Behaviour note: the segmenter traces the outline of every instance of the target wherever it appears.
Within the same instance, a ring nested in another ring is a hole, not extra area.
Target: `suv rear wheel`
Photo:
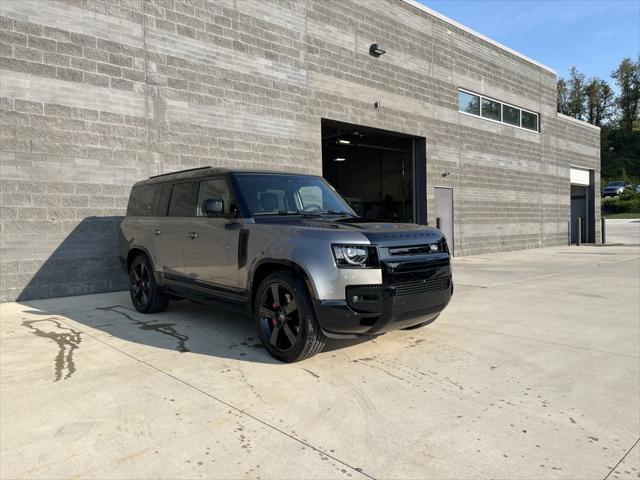
[[[165,293],[161,291],[157,284],[151,267],[148,258],[144,255],[138,255],[131,264],[129,272],[129,288],[132,301],[135,308],[138,312],[145,313],[153,313],[162,311],[168,306],[169,298]]]
[[[254,309],[257,327],[260,338],[268,352],[277,359],[286,362],[294,362],[308,358],[320,352],[324,347],[326,339],[317,322],[306,287],[299,277],[288,271],[277,271],[266,277],[260,285],[256,295]]]

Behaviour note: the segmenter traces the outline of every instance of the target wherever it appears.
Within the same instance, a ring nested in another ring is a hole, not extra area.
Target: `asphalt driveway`
[[[455,299],[436,323],[420,330],[395,332],[363,342],[332,342],[320,356],[290,366],[274,362],[261,347],[250,319],[186,302],[175,302],[162,314],[146,316],[133,311],[126,292],[1,305],[0,475],[4,478],[450,478],[569,478],[573,479],[640,478],[640,246],[630,245],[563,247],[455,259]]]

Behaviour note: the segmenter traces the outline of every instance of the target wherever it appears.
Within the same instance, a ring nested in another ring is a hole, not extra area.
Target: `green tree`
[[[616,102],[620,112],[619,124],[627,132],[633,131],[634,126],[639,127],[638,122],[640,115],[640,55],[635,63],[629,58],[623,59],[618,68],[612,73],[612,77],[617,83],[620,93]]]
[[[611,110],[614,104],[614,95],[613,91],[606,81],[593,77],[585,87],[586,109],[586,116],[585,120],[589,123],[601,127],[603,123],[611,114]]]
[[[562,77],[557,80],[557,111],[567,116],[569,111],[568,104],[568,88],[567,81]]]
[[[570,76],[568,82],[567,115],[583,120],[585,116],[585,95],[586,83],[584,74],[579,72],[576,67],[572,67],[570,71]]]

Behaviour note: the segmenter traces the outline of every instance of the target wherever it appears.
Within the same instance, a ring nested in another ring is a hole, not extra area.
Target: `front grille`
[[[438,278],[436,279],[427,279],[399,282],[392,285],[396,296],[410,296],[424,294],[448,289],[450,286],[450,280],[447,278]]]
[[[446,258],[442,258],[425,261],[397,262],[391,262],[389,261],[385,262],[385,267],[390,268],[395,274],[410,273],[418,273],[423,272],[437,268],[446,267],[450,266],[450,260],[447,256]]]
[[[439,243],[433,243],[435,250],[431,250],[431,244],[425,244],[409,246],[393,247],[388,247],[389,255],[395,256],[400,255],[421,255],[428,254],[437,253],[441,251],[441,247]]]

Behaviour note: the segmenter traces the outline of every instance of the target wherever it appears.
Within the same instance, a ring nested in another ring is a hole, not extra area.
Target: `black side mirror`
[[[206,216],[213,217],[221,216],[224,212],[224,201],[219,198],[207,198],[204,203],[204,213]]]

